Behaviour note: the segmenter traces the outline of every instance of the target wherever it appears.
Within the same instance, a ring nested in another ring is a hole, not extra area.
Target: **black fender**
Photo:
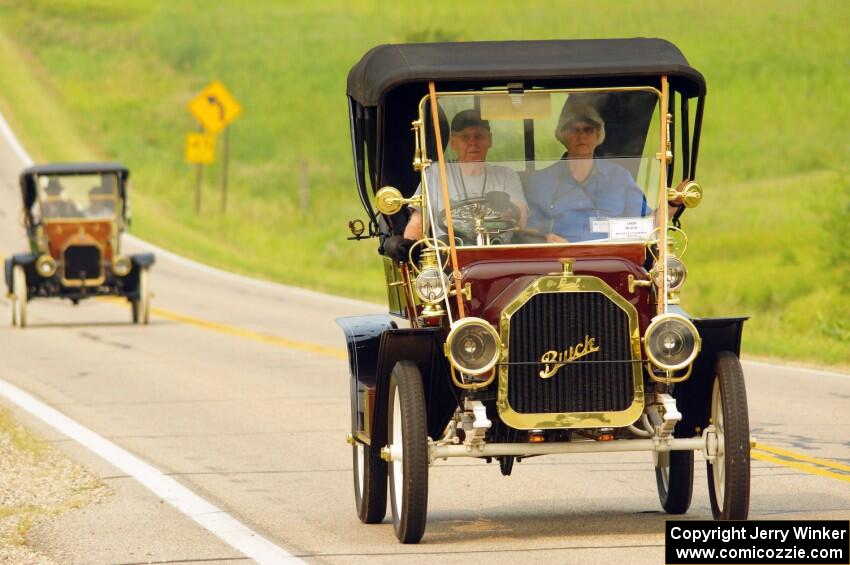
[[[130,272],[124,279],[122,295],[126,296],[131,299],[139,299],[138,291],[140,272],[151,267],[155,262],[155,257],[153,253],[137,253],[128,256],[132,264],[132,268]]]
[[[35,263],[38,257],[38,254],[28,253],[15,254],[5,259],[4,264],[4,274],[8,292],[11,293],[13,284],[12,282],[14,266],[20,265],[24,267],[28,284],[35,279],[37,273],[35,267]]]
[[[339,318],[335,321],[343,330],[346,339],[350,372],[351,418],[352,417],[351,427],[352,433],[361,437],[369,437],[371,429],[371,414],[369,398],[371,396],[373,405],[377,375],[377,368],[381,336],[385,331],[397,328],[394,321],[387,315],[368,315]]]
[[[445,340],[445,329],[438,327],[434,328],[394,329],[385,331],[381,336],[377,369],[375,408],[372,418],[371,435],[371,445],[381,447],[387,444],[387,412],[390,375],[397,362],[405,360],[410,361],[417,365],[422,375],[426,409],[428,436],[434,439],[439,439],[459,403],[458,397],[450,379],[448,363],[443,352],[443,344]]]
[[[137,253],[129,256],[132,262],[134,268],[150,268],[155,262],[155,255],[152,253]]]
[[[699,434],[708,424],[710,409],[710,402],[717,356],[722,351],[729,351],[739,356],[744,323],[749,317],[733,317],[731,318],[695,318],[691,320],[696,327],[702,341],[702,347],[694,362],[692,374],[688,380],[675,385],[673,395],[677,403],[677,407],[683,416],[682,421],[676,424],[676,437],[692,437]]]

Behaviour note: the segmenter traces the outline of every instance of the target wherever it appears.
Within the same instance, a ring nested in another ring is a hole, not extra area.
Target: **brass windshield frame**
[[[660,135],[660,149],[655,158],[660,161],[659,188],[659,201],[657,209],[660,215],[658,224],[660,228],[658,247],[658,260],[657,267],[659,275],[656,283],[659,287],[656,296],[656,313],[660,315],[666,313],[668,308],[668,286],[666,274],[666,266],[668,250],[667,235],[669,220],[669,213],[667,199],[667,165],[672,159],[672,149],[669,136],[669,129],[672,125],[672,116],[669,112],[669,87],[668,78],[665,74],[661,79],[661,104]]]

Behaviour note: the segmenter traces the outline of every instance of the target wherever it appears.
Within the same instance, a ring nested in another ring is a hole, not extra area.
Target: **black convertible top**
[[[349,72],[346,93],[363,106],[377,106],[382,103],[387,92],[403,84],[433,80],[439,82],[499,81],[503,84],[510,81],[590,79],[654,77],[668,75],[674,88],[689,97],[705,95],[706,87],[702,74],[691,67],[679,49],[668,41],[656,38],[466,42],[382,45],[369,50]]]
[[[71,163],[53,163],[30,166],[22,171],[21,177],[33,175],[66,174],[70,175],[79,174],[112,173],[117,173],[126,178],[129,174],[129,170],[119,163],[113,162],[75,162]]]
[[[115,173],[118,177],[118,188],[120,199],[125,200],[127,196],[126,189],[126,184],[130,174],[128,169],[119,163],[115,162],[72,162],[70,163],[50,163],[30,166],[22,171],[19,178],[21,191],[25,210],[31,209],[36,201],[36,177],[40,175],[78,175],[108,173]]]

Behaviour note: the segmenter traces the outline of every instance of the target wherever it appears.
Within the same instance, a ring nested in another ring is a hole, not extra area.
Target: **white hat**
[[[595,108],[590,105],[575,105],[565,104],[562,110],[555,132],[555,137],[559,142],[564,143],[563,136],[564,130],[573,122],[581,120],[595,123],[599,125],[599,144],[603,144],[605,137],[605,125],[603,120]]]

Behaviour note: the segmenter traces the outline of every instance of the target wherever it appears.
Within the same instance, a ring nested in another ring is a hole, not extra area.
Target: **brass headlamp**
[[[127,257],[122,255],[118,255],[113,257],[112,262],[112,270],[117,276],[124,277],[128,275],[132,269],[132,261]]]
[[[672,313],[667,313],[656,316],[649,325],[644,336],[644,343],[647,356],[652,364],[665,371],[674,371],[682,369],[690,365],[695,359],[701,348],[701,341],[698,331],[692,322],[683,316]]]
[[[44,278],[50,278],[57,272],[57,263],[53,257],[47,254],[43,254],[38,257],[35,264],[37,273]]]

